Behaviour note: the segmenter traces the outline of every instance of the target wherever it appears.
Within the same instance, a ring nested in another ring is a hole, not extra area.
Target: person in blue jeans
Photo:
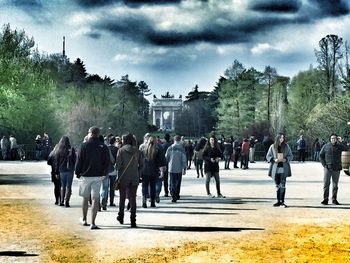
[[[63,136],[60,140],[56,148],[54,148],[53,153],[54,160],[56,160],[59,174],[60,174],[61,185],[60,206],[70,207],[69,203],[72,191],[72,185],[74,170],[76,159],[76,154],[75,150],[71,145],[68,136]]]
[[[168,169],[170,176],[170,190],[172,197],[172,201],[173,203],[177,202],[180,198],[180,190],[181,186],[182,176],[186,174],[187,161],[186,157],[185,150],[181,142],[181,138],[178,134],[174,138],[174,143],[167,150],[165,156],[166,160],[168,164]]]

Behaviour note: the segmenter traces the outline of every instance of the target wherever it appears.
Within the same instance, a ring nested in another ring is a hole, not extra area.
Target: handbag
[[[121,179],[130,165],[136,153],[132,156],[132,157],[128,163],[126,167],[122,173],[115,182],[114,187],[115,190],[119,190],[120,188]]]

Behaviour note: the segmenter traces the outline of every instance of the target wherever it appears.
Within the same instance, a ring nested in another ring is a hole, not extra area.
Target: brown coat
[[[116,161],[116,165],[118,169],[118,178],[121,177],[120,182],[121,187],[126,187],[130,185],[136,186],[139,184],[141,173],[143,166],[143,158],[141,152],[137,148],[130,145],[123,145],[118,151]]]

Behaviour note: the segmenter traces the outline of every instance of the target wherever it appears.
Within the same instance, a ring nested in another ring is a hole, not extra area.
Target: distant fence
[[[255,146],[255,151],[254,158],[256,161],[260,161],[264,160],[265,156],[264,148],[262,143],[258,142]],[[313,161],[314,154],[314,150],[313,147],[306,147],[305,158],[306,161]],[[292,151],[293,157],[293,161],[298,160],[298,154],[299,154],[296,148],[296,145],[289,145]]]

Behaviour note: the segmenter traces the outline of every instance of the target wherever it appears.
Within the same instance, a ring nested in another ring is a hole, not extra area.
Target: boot
[[[58,205],[60,202],[60,197],[56,196],[55,199],[55,205]]]
[[[102,203],[101,204],[102,210],[106,211],[107,209],[107,199],[106,198],[102,198]]]
[[[69,203],[71,195],[71,191],[69,190],[67,190],[65,198],[65,207],[70,207],[70,204]]]
[[[64,206],[64,202],[66,190],[67,189],[61,188],[61,194],[60,198],[61,202],[60,201],[60,206]]]
[[[143,202],[142,206],[143,208],[147,208],[147,199],[145,195],[143,197]]]
[[[132,215],[131,217],[130,215],[131,228],[136,228],[137,227],[136,222],[136,215]]]
[[[155,200],[151,200],[151,207],[156,207],[155,202]]]

